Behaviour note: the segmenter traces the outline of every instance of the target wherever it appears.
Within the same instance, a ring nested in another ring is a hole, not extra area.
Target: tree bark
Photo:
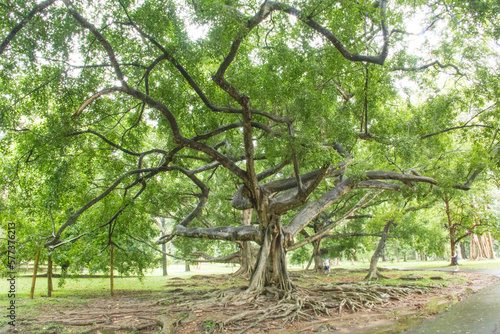
[[[239,243],[240,247],[240,268],[233,274],[235,275],[244,277],[249,278],[251,277],[256,260],[254,253],[253,248],[250,241],[243,241]],[[250,226],[252,217],[253,209],[242,210],[241,226]]]
[[[185,272],[189,272],[191,271],[190,266],[188,261],[185,261]]]
[[[387,241],[389,230],[394,221],[390,220],[386,224],[383,231],[382,236],[378,244],[377,248],[371,258],[369,271],[365,279],[368,280],[376,279],[380,277],[385,277],[378,271],[377,264],[380,256],[381,256]]]
[[[110,249],[110,292],[111,296],[114,296],[114,248],[112,243],[111,242]]]
[[[323,263],[322,259],[320,246],[321,240],[321,238],[312,242],[313,246],[313,254],[315,266],[314,268],[317,273],[321,273],[323,269]]]
[[[310,260],[309,260],[307,265],[305,269],[306,271],[310,269],[309,268],[314,258],[314,253],[313,253],[310,258]]]
[[[47,276],[48,284],[47,288],[48,293],[48,297],[51,297],[51,294],[53,290],[52,275],[53,268],[52,263],[51,255],[49,255],[48,258],[48,267]]]
[[[163,276],[167,276],[168,275],[167,268],[167,255],[165,254],[166,252],[166,245],[164,242],[162,245],[162,253],[163,251],[162,258],[162,262]],[[165,228],[165,218],[161,218],[161,223],[162,229],[164,232]]]
[[[39,260],[41,248],[40,250],[40,247],[37,251],[35,258],[35,260],[33,272],[31,289],[30,294],[30,299],[32,299],[34,298],[34,294],[36,282],[38,268],[39,264]]]
[[[279,215],[271,216],[270,222],[266,228],[263,242],[261,246],[256,266],[251,278],[247,292],[261,293],[267,287],[275,287],[285,292],[290,292],[292,289],[292,284],[288,275],[286,264],[286,253],[284,245],[285,239],[284,234]]]
[[[496,255],[494,249],[494,243],[493,238],[491,232],[486,233],[488,234],[488,240],[491,251],[491,259],[495,259],[496,257]]]
[[[450,261],[450,266],[454,266],[453,258],[455,255],[456,249],[456,244],[455,229],[453,223],[453,221],[451,215],[449,203],[450,199],[446,198],[444,200],[446,208],[446,212],[448,225],[450,244],[450,254],[451,252]]]

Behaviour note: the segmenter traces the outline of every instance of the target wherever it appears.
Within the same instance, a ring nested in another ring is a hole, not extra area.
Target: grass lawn
[[[384,262],[380,261],[378,264],[379,267],[396,268],[431,268],[446,267],[450,265],[450,261],[417,261],[395,262]],[[500,259],[496,259],[494,260],[481,260],[475,261],[463,260],[459,261],[459,266],[462,268],[478,269],[481,268],[500,269]],[[370,263],[360,263],[351,267],[355,268],[368,268]]]

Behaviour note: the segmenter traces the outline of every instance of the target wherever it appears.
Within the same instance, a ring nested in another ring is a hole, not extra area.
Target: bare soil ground
[[[18,319],[18,332],[27,333],[208,333],[216,331],[227,333],[383,333],[393,333],[416,324],[424,318],[429,317],[448,306],[499,280],[495,278],[479,274],[455,273],[468,279],[468,283],[448,282],[432,288],[418,288],[409,284],[389,285],[367,284],[360,281],[361,277],[345,276],[319,277],[310,273],[292,273],[297,292],[290,296],[283,296],[270,289],[260,296],[244,296],[241,281],[228,275],[192,277],[189,283],[182,279],[167,279],[166,284],[174,289],[167,291],[117,291],[115,297],[105,296],[91,299],[91,302],[77,304],[73,307],[66,305],[56,305],[41,311],[39,316],[29,319]],[[13,332],[4,328],[2,332]]]

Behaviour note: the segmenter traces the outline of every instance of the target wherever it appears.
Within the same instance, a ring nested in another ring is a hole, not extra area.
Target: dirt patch
[[[33,319],[18,319],[19,328],[23,328],[22,332],[39,333],[159,333],[210,333],[217,330],[227,333],[245,332],[250,333],[335,333],[381,333],[388,328],[410,327],[423,318],[431,316],[445,307],[499,280],[495,278],[479,274],[457,273],[458,276],[468,278],[468,283],[447,282],[447,286],[429,289],[415,288],[403,282],[401,286],[382,286],[360,282],[358,277],[319,277],[313,274],[294,274],[294,281],[300,282],[293,297],[280,295],[271,289],[259,297],[240,298],[245,288],[242,281],[229,276],[201,276],[196,278],[197,287],[178,288],[167,291],[117,291],[114,297],[100,297],[91,299],[86,303],[79,303],[77,307],[55,305]],[[180,280],[171,280],[171,286],[177,286]],[[235,285],[228,288],[220,289],[229,284]]]

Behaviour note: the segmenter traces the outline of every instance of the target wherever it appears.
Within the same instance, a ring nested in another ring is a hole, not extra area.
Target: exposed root
[[[389,277],[384,276],[377,267],[376,269],[372,271],[373,270],[369,271],[369,272],[365,278],[365,280],[370,281],[377,280],[380,278],[386,279]]]
[[[278,323],[282,328],[289,323],[299,320],[312,320],[322,315],[328,315],[332,312],[339,314],[367,309],[388,304],[392,300],[398,300],[412,293],[418,292],[422,293],[421,289],[408,286],[384,286],[364,283],[366,284],[335,284],[304,288],[295,287],[292,293],[266,286],[260,293],[247,292],[244,287],[236,287],[220,291],[212,291],[179,294],[173,293],[171,303],[177,305],[172,311],[176,313],[193,313],[197,310],[210,310],[214,312],[222,312],[226,317],[217,320],[214,329],[220,332],[226,331],[238,333],[243,333],[250,330],[259,330],[266,327],[265,323]]]

